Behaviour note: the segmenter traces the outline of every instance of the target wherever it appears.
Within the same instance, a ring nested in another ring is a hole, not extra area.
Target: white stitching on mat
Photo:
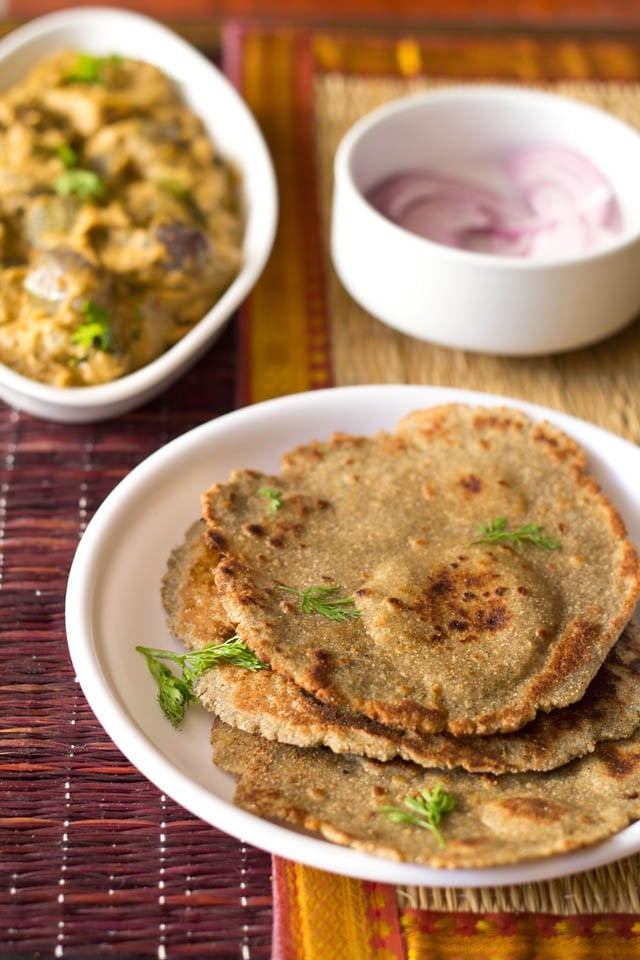
[[[4,553],[2,547],[4,543],[6,526],[7,510],[7,500],[10,490],[10,482],[5,480],[0,487],[0,589],[2,589],[3,582],[4,560]],[[17,424],[20,418],[19,413],[13,409],[10,415],[10,420],[13,426],[13,433],[8,445],[5,457],[5,467],[8,472],[14,471],[15,463],[15,456],[17,445],[16,438],[17,428]]]
[[[159,846],[159,856],[158,903],[164,914],[165,897],[164,893],[165,883],[164,879],[166,854],[166,830],[167,826],[165,818],[166,814],[167,796],[161,793],[160,799],[162,814],[162,819],[160,823]],[[166,925],[163,921],[158,924],[158,941],[157,956],[158,960],[166,960],[167,955],[166,946]]]
[[[243,842],[241,845],[241,866],[240,870],[241,878],[239,886],[242,891],[247,890],[247,884],[246,880],[247,874],[247,847]],[[249,925],[245,923],[242,927],[243,934],[241,946],[241,956],[242,960],[251,960],[251,953],[248,935]],[[248,908],[248,901],[246,895],[243,893],[240,898],[241,907]]]

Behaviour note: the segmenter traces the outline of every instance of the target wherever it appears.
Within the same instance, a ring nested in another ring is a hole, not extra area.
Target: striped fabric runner
[[[267,138],[276,167],[280,193],[280,227],[273,256],[254,294],[241,311],[241,356],[240,403],[250,403],[285,394],[348,382],[349,361],[333,355],[327,291],[332,288],[323,235],[317,145],[318,76],[334,77],[338,97],[343,77],[414,80],[427,71],[436,76],[465,79],[507,76],[512,80],[541,84],[557,80],[611,79],[624,85],[640,75],[640,50],[605,40],[580,45],[559,38],[533,43],[520,38],[477,41],[458,38],[452,59],[452,41],[372,38],[355,40],[294,30],[267,30],[231,24],[224,33],[225,68],[251,106]],[[474,908],[474,891],[444,891],[441,903],[464,903],[466,907],[432,909],[436,891],[406,889],[341,877],[275,857],[273,863],[274,917],[273,960],[623,960],[640,957],[640,913],[634,913],[638,881],[637,860],[573,879],[566,888],[561,881],[483,892]],[[575,903],[585,907],[576,914]]]

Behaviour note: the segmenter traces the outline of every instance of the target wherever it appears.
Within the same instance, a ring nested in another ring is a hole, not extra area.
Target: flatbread
[[[351,756],[339,756],[324,748],[305,749],[265,740],[215,721],[212,732],[213,760],[218,766],[239,778],[234,799],[237,805],[259,816],[275,818],[317,833],[329,840],[371,854],[443,868],[484,868],[565,853],[607,838],[640,816],[640,733],[625,740],[600,744],[592,755],[547,773],[495,776],[423,769],[400,761],[382,763]],[[420,827],[395,823],[380,808],[386,805],[402,808],[405,796],[433,789],[439,784],[454,798],[457,807],[441,821],[440,828],[445,844],[442,848],[433,833]]]
[[[497,773],[550,770],[591,752],[599,741],[627,737],[640,723],[640,634],[629,625],[580,702],[537,717],[519,731],[509,734],[455,737],[449,734],[423,734],[386,727],[364,716],[323,704],[301,690],[291,681],[270,671],[253,673],[228,664],[206,672],[199,681],[196,691],[201,704],[228,724],[269,739],[297,746],[325,746],[337,753],[351,753],[383,761],[402,758],[425,767],[448,768],[461,767],[468,771]]]
[[[249,469],[235,472],[228,483],[216,484],[202,499],[211,545],[223,555],[215,571],[216,588],[231,625],[258,656],[321,701],[400,729],[434,733],[447,730],[457,736],[515,731],[542,712],[579,701],[631,614],[640,593],[638,559],[618,514],[585,470],[585,455],[573,440],[548,423],[534,423],[519,411],[505,408],[475,408],[455,404],[418,412],[402,420],[395,431],[362,438],[343,434],[299,448],[284,458],[280,475],[270,477]],[[301,610],[298,594],[316,585],[337,586],[342,597],[352,597],[359,616],[341,623]],[[509,531],[533,523],[562,547],[550,551],[534,544],[481,543],[478,528],[504,516]],[[278,490],[282,505],[277,510],[264,488]]]
[[[527,770],[549,770],[591,751],[599,740],[624,738],[640,724],[640,630],[629,624],[580,702],[549,714],[541,714],[519,732],[485,737],[456,737],[446,734],[417,734],[386,727],[364,716],[324,704],[301,690],[292,681],[269,670],[255,673],[227,664],[205,672],[195,689],[202,705],[228,723],[247,732],[299,746],[325,746],[338,753],[353,753],[384,761],[398,757],[429,767],[463,767],[467,770],[498,773]],[[214,573],[220,555],[209,547],[203,535],[203,523],[195,523],[188,531],[184,542],[172,553],[163,585],[163,598],[171,631],[189,648],[223,640],[234,632],[226,622],[216,593]]]
[[[234,632],[218,596],[213,576],[215,568],[220,559],[220,555],[208,547],[203,538],[205,526],[201,519],[191,525],[185,535],[184,541],[171,552],[161,587],[161,598],[166,614],[168,627],[172,634],[190,649],[221,642],[231,636]]]

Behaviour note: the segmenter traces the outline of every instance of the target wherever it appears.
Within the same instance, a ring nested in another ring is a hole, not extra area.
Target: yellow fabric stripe
[[[439,935],[421,935],[416,938],[408,937],[408,960],[640,960],[640,944],[636,941],[625,940],[618,938],[606,938],[560,937],[547,940],[524,940],[518,937],[480,936],[476,934],[472,937]]]
[[[290,862],[286,865],[291,909],[290,930],[295,945],[297,960],[383,960],[383,955],[372,947],[367,887],[361,882]],[[397,960],[387,950],[385,960]]]
[[[444,915],[428,932],[421,928],[419,917],[414,914],[400,916],[407,949],[407,960],[490,960],[574,960],[640,960],[640,938],[624,938],[612,934],[605,924],[594,923],[589,934],[578,935],[564,930],[562,920],[555,925],[555,933],[542,934],[534,929],[513,934],[499,933],[491,921],[477,920],[473,932],[465,934],[453,932],[455,920]]]
[[[317,337],[310,343],[308,318],[318,305],[309,301],[314,291],[309,290],[305,270],[305,249],[309,239],[304,236],[304,205],[310,201],[304,194],[304,170],[305,156],[298,102],[296,33],[292,31],[262,34],[248,29],[245,39],[243,54],[243,93],[260,124],[269,146],[276,170],[279,193],[279,226],[272,256],[249,301],[245,306],[247,365],[250,381],[245,386],[249,401],[255,402],[324,385],[325,374],[318,379],[318,356]],[[322,341],[320,362],[327,366],[326,348]]]
[[[450,38],[430,32],[414,32],[410,38],[400,36],[394,41],[372,35],[346,38],[319,31],[312,37],[317,69],[321,71],[337,70],[364,76],[408,76],[455,77],[456,81],[499,78],[517,81],[591,77],[612,80],[636,80],[638,75],[637,67],[640,45],[632,42],[595,38],[578,42],[556,38],[534,39],[522,36],[496,40],[491,38],[467,40],[463,37]]]

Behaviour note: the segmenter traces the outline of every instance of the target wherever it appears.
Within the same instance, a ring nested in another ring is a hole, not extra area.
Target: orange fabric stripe
[[[246,403],[331,385],[329,345],[313,158],[312,130],[311,73],[308,38],[292,30],[264,33],[248,28],[242,37],[241,90],[265,134],[275,165],[279,191],[279,226],[272,256],[254,291],[240,311],[241,346],[241,402]]]
[[[459,36],[455,38],[442,34],[417,30],[407,34],[353,37],[337,33],[317,32],[313,38],[313,50],[317,69],[324,72],[333,70],[366,76],[430,76],[472,81],[493,79],[520,82],[539,80],[578,79],[637,80],[640,60],[640,43],[594,38],[580,40],[548,38],[533,38],[516,34],[501,39]]]
[[[276,891],[276,910],[273,960],[640,960],[640,925],[633,915],[589,915],[560,917],[551,915],[444,913],[414,909],[398,910],[394,888],[390,885],[369,883],[335,875],[274,857],[274,887]]]
[[[255,290],[240,312],[242,367],[241,403],[331,384],[330,353],[314,170],[312,82],[314,71],[337,70],[372,75],[422,75],[509,79],[523,82],[564,77],[578,78],[637,79],[640,69],[640,47],[595,39],[579,44],[563,39],[532,40],[520,37],[502,41],[415,35],[390,41],[381,37],[342,37],[324,32],[311,35],[291,29],[276,32],[247,26],[235,28],[237,83],[264,131],[274,159],[280,189],[280,224],[273,255]],[[274,862],[274,960],[640,960],[640,926],[633,917],[560,917],[512,915],[442,914],[418,910],[398,910],[394,887],[336,876],[275,857]]]
[[[406,960],[403,940],[400,929],[394,888],[388,885],[368,883],[336,875],[279,858],[274,858],[274,884],[276,892],[276,929],[274,937],[273,960]]]
[[[411,910],[402,913],[401,924],[407,944],[407,960],[593,960],[640,960],[640,931],[634,917],[618,915],[559,917],[544,915],[497,914],[493,915],[461,914],[447,915],[426,911]]]

